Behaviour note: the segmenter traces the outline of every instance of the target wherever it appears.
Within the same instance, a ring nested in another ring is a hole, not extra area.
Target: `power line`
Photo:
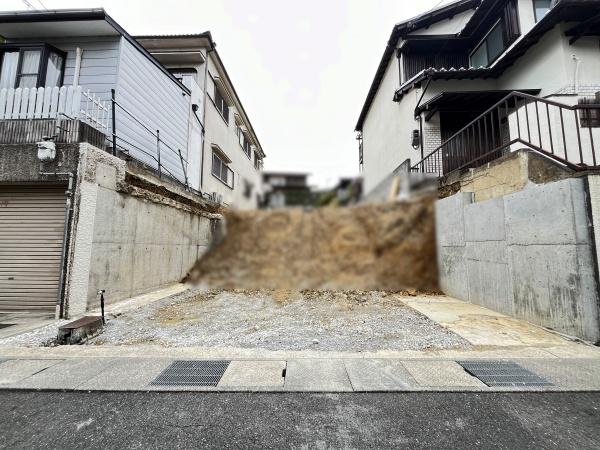
[[[26,5],[28,9],[36,10],[38,8],[36,8],[27,0],[22,0],[22,2]]]
[[[37,0],[37,2],[41,5],[44,10],[48,10],[44,4],[41,0]]]

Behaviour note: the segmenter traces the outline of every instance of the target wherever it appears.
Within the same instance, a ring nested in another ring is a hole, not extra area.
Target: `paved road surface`
[[[190,393],[84,393],[0,391],[0,448],[165,448],[392,448],[477,448],[600,449],[600,393],[401,393],[379,394],[318,394],[268,393],[264,394]]]

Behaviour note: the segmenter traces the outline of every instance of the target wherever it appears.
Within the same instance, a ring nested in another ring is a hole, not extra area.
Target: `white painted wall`
[[[399,104],[393,101],[394,92],[399,86],[398,61],[394,56],[390,61],[379,89],[374,99],[369,112],[363,125],[363,168],[364,192],[368,193],[401,163],[408,158],[414,160],[420,156],[420,152],[415,150],[411,146],[411,131],[418,128],[418,122],[414,121],[413,114],[419,91],[415,90],[409,92]]]
[[[254,154],[250,160],[240,145],[236,134],[235,115],[242,115],[231,103],[229,110],[229,124],[225,121],[217,109],[211,97],[210,87],[206,105],[206,129],[204,151],[203,178],[203,192],[216,192],[223,195],[223,201],[233,207],[243,209],[250,209],[258,207],[258,200],[263,191],[262,182],[262,171],[254,169]],[[232,161],[229,165],[234,173],[234,189],[227,186],[212,174],[212,145],[217,145],[228,157]],[[224,78],[223,74],[219,74],[217,66],[209,54],[209,72],[212,77]],[[252,185],[252,192],[249,198],[244,195],[244,185],[246,181]]]

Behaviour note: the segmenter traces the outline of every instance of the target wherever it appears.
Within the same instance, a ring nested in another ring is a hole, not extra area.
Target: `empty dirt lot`
[[[271,350],[302,350],[306,349],[340,351],[412,350],[458,348],[468,348],[469,344],[457,335],[435,323],[402,302],[403,295],[382,292],[340,291],[266,291],[228,290],[204,291],[196,289],[173,296],[124,315],[109,322],[104,333],[91,341],[90,345],[141,345],[148,344],[183,347],[256,348]]]

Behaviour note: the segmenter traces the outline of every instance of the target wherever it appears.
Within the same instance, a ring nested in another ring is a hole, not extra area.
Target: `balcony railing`
[[[64,86],[49,88],[24,88],[8,89],[4,88],[0,90],[0,120],[57,119],[61,118],[78,119],[87,123],[97,130],[107,133],[110,113],[110,104],[89,91],[83,91],[82,86]]]
[[[427,173],[443,176],[462,169],[475,168],[498,158],[509,151],[525,148],[531,149],[575,170],[582,170],[600,167],[600,103],[591,101],[572,106],[518,92],[512,92],[448,139],[411,168],[411,172]]]

